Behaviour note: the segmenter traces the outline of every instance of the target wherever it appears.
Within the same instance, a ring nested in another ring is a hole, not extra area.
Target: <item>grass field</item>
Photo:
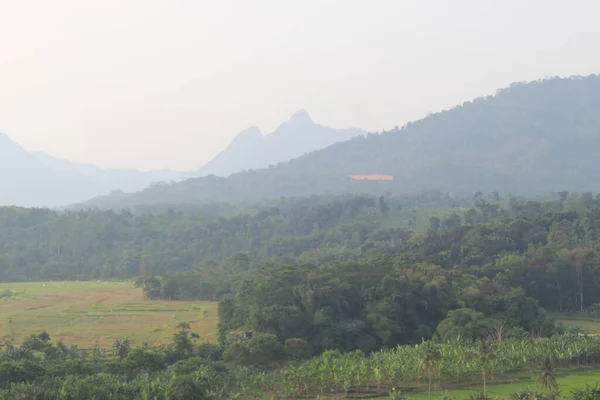
[[[578,315],[576,314],[556,313],[552,314],[553,318],[558,322],[570,327],[578,326],[584,329],[588,333],[600,333],[600,319],[596,319]]]
[[[66,344],[78,344],[81,349],[96,346],[109,348],[117,337],[128,336],[137,344],[147,341],[158,343],[169,342],[177,324],[184,321],[191,325],[192,331],[200,335],[201,340],[216,341],[217,313],[217,302],[145,300],[141,289],[135,288],[132,283],[120,282],[36,282],[0,284],[0,291],[9,290],[16,292],[16,296],[0,299],[0,345],[8,339],[18,344],[28,335],[46,330],[55,341],[61,340]]]
[[[600,382],[600,370],[596,369],[582,369],[580,370],[559,371],[557,380],[562,394],[568,396],[573,388],[583,388],[588,384],[593,385]],[[504,398],[509,398],[510,394],[525,388],[530,387],[539,390],[534,381],[533,377],[524,375],[516,378],[520,381],[515,383],[493,385],[495,384],[488,384],[487,391],[491,397]],[[475,386],[452,390],[447,391],[452,396],[454,400],[462,400],[467,399],[473,394],[482,390],[482,386]],[[428,400],[428,392],[421,392],[414,394],[408,394],[410,400]],[[438,399],[442,397],[442,391],[432,392],[432,399]]]

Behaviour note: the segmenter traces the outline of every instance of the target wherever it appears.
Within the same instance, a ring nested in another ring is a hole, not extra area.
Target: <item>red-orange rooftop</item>
[[[380,175],[374,174],[376,175],[352,175],[350,176],[351,180],[355,181],[360,180],[366,180],[385,181],[392,181],[394,176],[390,175]]]

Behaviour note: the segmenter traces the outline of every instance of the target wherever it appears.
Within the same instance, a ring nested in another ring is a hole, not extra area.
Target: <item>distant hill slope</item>
[[[63,204],[74,199],[83,200],[87,197],[105,193],[105,189],[90,181],[86,177],[71,171],[57,171],[50,168],[34,156],[26,151],[4,134],[0,133],[0,205],[49,206]]]
[[[196,173],[167,170],[141,171],[134,169],[123,169],[103,168],[92,164],[71,162],[67,160],[59,159],[42,152],[31,152],[35,157],[51,168],[60,171],[66,171],[76,173],[85,176],[95,183],[109,190],[120,190],[128,192],[141,190],[156,182],[161,182],[180,181],[188,178],[197,176]]]
[[[219,176],[225,176],[242,171],[260,169],[293,159],[316,150],[322,149],[335,143],[345,141],[357,136],[366,135],[364,131],[355,128],[345,129],[335,129],[315,124],[304,109],[294,114],[289,121],[280,125],[273,133],[263,136],[258,128],[252,127],[239,133],[233,142],[223,151],[199,170],[198,176],[214,175]]]
[[[596,191],[600,189],[600,76],[555,78],[527,83],[516,83],[492,96],[475,100],[406,125],[401,129],[356,138],[266,169],[235,174],[227,178],[210,177],[190,179],[177,184],[156,186],[128,196],[95,198],[83,205],[116,208],[145,204],[163,204],[223,201],[249,201],[261,198],[354,192],[377,193],[390,190],[397,194],[431,188],[458,194],[496,191],[517,194],[532,194],[563,190],[580,191]],[[395,178],[394,182],[349,182],[349,174],[392,174]]]
[[[165,170],[143,172],[132,169],[106,169],[93,165],[62,160],[41,152],[28,152],[4,134],[0,134],[0,205],[12,205],[46,207],[63,206],[84,201],[96,196],[111,194],[111,200],[128,198],[127,192],[135,192],[151,186],[151,190],[163,190],[166,182],[175,182],[194,177],[209,175],[226,176],[236,172],[261,168],[297,157],[310,152],[366,133],[359,129],[335,129],[315,124],[306,111],[302,110],[293,115],[289,120],[278,127],[275,132],[263,137],[258,128],[250,128],[240,133],[230,146],[198,171],[180,172]]]
[[[133,170],[105,169],[91,165],[75,163],[55,158],[44,153],[28,152],[12,140],[5,134],[0,133],[0,205],[13,205],[37,207],[55,207],[81,201],[116,190],[134,191],[143,189],[153,182],[160,181],[180,180],[188,178],[193,174],[168,171],[141,172]]]

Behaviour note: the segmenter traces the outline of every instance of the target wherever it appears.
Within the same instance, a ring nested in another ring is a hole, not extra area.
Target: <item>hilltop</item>
[[[515,83],[491,96],[479,98],[383,133],[358,137],[265,169],[240,173],[224,178],[213,176],[187,180],[176,184],[156,186],[127,196],[95,198],[83,205],[113,208],[128,207],[140,204],[165,204],[227,201],[231,202],[250,201],[266,198],[359,192],[375,194],[390,192],[401,194],[433,189],[460,195],[494,191],[528,195],[564,190],[600,190],[600,167],[597,161],[600,150],[600,120],[596,111],[600,108],[600,76],[593,75],[586,77],[554,78],[525,83]],[[366,182],[352,183],[348,177],[353,174],[387,174],[395,176],[393,182]]]
[[[239,172],[264,168],[293,159],[316,150],[322,149],[335,143],[345,141],[355,137],[363,135],[367,133],[357,128],[343,129],[336,129],[317,124],[312,119],[306,110],[299,110],[288,121],[278,126],[275,131],[265,136],[261,132],[257,127],[252,127],[240,132],[229,146],[198,171],[198,176],[216,175],[224,177]]]

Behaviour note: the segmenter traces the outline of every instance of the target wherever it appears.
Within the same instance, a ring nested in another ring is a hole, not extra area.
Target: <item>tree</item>
[[[386,213],[390,208],[385,201],[385,200],[384,196],[380,196],[379,199],[379,209],[381,213]]]
[[[113,349],[114,353],[122,359],[123,359],[128,356],[131,350],[133,344],[132,340],[128,337],[123,337],[115,340],[113,344]]]
[[[245,366],[251,364],[251,356],[246,344],[237,342],[228,347],[223,354],[223,360],[228,363],[238,366]]]
[[[283,347],[275,335],[262,333],[253,336],[247,343],[247,349],[248,349],[252,364],[264,368],[280,362],[284,359],[284,351]]]
[[[429,399],[431,399],[432,379],[432,374],[436,369],[438,360],[442,357],[439,349],[435,343],[431,341],[423,342],[419,349],[420,359],[420,366],[422,371],[428,375],[428,387]]]
[[[540,374],[536,379],[536,382],[544,389],[549,391],[555,398],[558,393],[558,384],[556,378],[556,372],[551,360],[550,357],[545,357],[543,361],[541,366],[542,370]]]
[[[559,200],[562,204],[563,203],[566,201],[569,194],[569,192],[567,191],[560,191],[561,192],[558,192]]]
[[[430,226],[429,227],[429,232],[436,232],[440,229],[441,225],[441,222],[439,218],[437,217],[430,217],[429,222]]]
[[[174,351],[181,356],[186,356],[190,354],[193,350],[193,340],[200,338],[198,335],[192,332],[189,323],[185,322],[182,322],[177,325],[177,330],[174,335],[173,338]]]
[[[461,220],[460,216],[456,213],[454,212],[451,214],[442,221],[442,226],[446,229],[452,229],[461,225]]]
[[[491,323],[490,330],[489,329],[490,337],[493,338],[499,345],[506,339],[508,332],[507,333],[508,327],[507,321],[503,318],[498,319],[494,319]]]
[[[493,358],[493,349],[488,341],[484,338],[483,338],[476,341],[474,351],[474,355],[476,359],[479,363],[481,368],[483,384],[483,392],[485,396],[487,393],[487,369],[489,361]]]
[[[287,359],[294,360],[307,359],[310,355],[310,350],[308,344],[305,340],[296,338],[293,338],[285,340],[284,345],[284,351]]]
[[[487,334],[490,326],[490,321],[485,317],[484,313],[468,308],[459,308],[461,309],[449,310],[447,317],[436,328],[437,333],[443,341],[447,341],[453,338],[458,337],[475,340],[482,338]]]

